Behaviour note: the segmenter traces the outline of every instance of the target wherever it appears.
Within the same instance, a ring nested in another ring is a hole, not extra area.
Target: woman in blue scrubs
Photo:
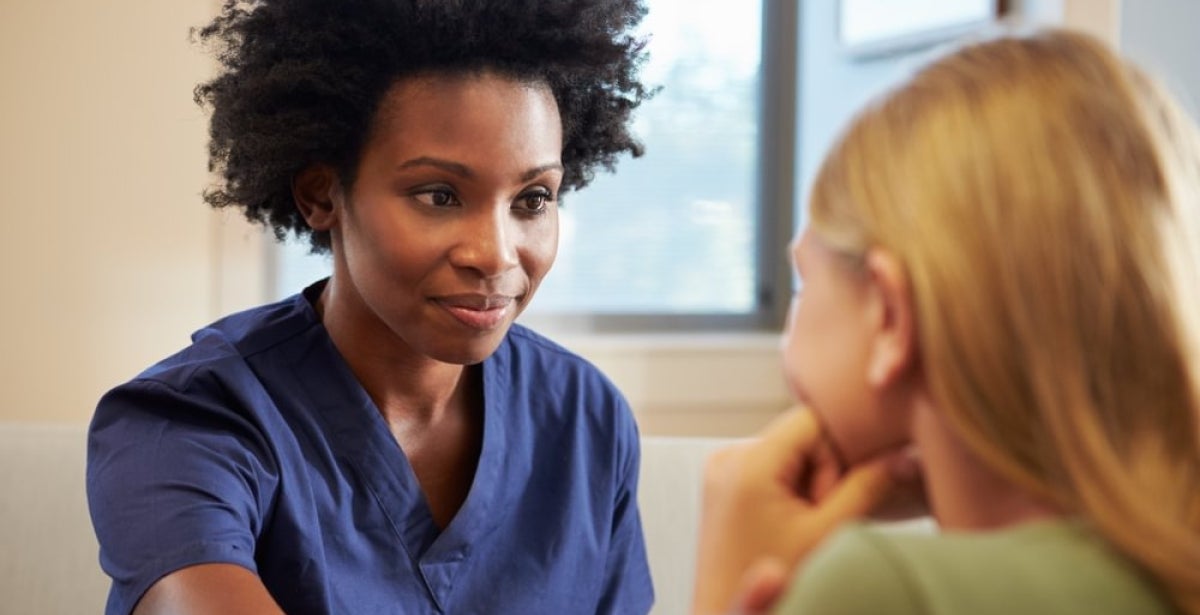
[[[629,34],[645,12],[635,0],[445,2],[422,0],[268,0],[251,4],[230,0],[199,38],[216,48],[222,71],[195,92],[212,113],[210,154],[217,182],[205,199],[216,207],[235,207],[283,237],[293,232],[332,256],[333,274],[288,299],[227,317],[194,333],[191,345],[106,394],[95,412],[89,439],[88,494],[104,570],[114,579],[106,613],[557,613],[646,613],[653,598],[637,510],[638,438],[630,410],[620,394],[596,367],[515,323],[554,261],[558,236],[557,206],[563,192],[586,186],[598,166],[611,168],[617,155],[642,151],[627,129],[631,113],[648,94],[636,77],[643,43]]]

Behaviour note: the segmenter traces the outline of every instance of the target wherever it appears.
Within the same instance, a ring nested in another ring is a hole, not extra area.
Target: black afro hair
[[[214,47],[221,69],[217,77],[195,88],[196,102],[211,109],[209,167],[217,176],[216,186],[205,192],[205,201],[216,207],[237,206],[250,220],[271,226],[277,238],[309,235],[314,252],[329,249],[329,235],[310,230],[293,202],[292,177],[314,163],[330,164],[350,184],[381,99],[398,78],[432,71],[465,72],[487,70],[547,84],[556,98],[563,124],[564,190],[579,189],[590,182],[598,165],[611,171],[620,154],[642,155],[642,146],[628,131],[633,110],[652,93],[638,80],[637,72],[644,57],[644,41],[631,33],[646,12],[640,0],[227,0],[213,22],[197,31],[201,41]]]

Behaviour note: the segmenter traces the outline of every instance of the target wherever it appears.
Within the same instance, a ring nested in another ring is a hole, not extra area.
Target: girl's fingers
[[[768,467],[782,467],[803,456],[823,442],[820,424],[808,409],[798,408],[786,412],[775,419],[764,429],[760,436],[760,444]]]
[[[788,578],[788,570],[781,560],[769,557],[760,559],[754,563],[742,578],[741,589],[733,606],[735,615],[758,615],[767,612],[775,603],[781,595],[786,586]]]
[[[878,459],[851,468],[843,477],[840,483],[814,510],[814,518],[819,526],[826,531],[847,520],[866,516],[888,497],[895,485],[895,480],[887,459]]]

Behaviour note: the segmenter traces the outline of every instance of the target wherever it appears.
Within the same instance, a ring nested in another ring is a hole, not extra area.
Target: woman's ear
[[[330,231],[336,224],[342,192],[341,182],[336,172],[332,167],[322,164],[313,164],[301,171],[293,178],[292,187],[293,197],[298,209],[311,229],[317,231]]]
[[[916,354],[916,325],[908,278],[905,269],[895,256],[881,249],[870,249],[865,257],[865,267],[868,279],[871,307],[870,313],[873,334],[867,368],[867,382],[874,388],[882,388],[894,383],[911,368]]]

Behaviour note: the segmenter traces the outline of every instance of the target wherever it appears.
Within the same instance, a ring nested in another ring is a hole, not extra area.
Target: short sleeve
[[[113,615],[129,613],[147,589],[162,576],[184,567],[202,563],[230,563],[255,571],[254,547],[279,476],[263,438],[250,421],[218,401],[221,395],[192,391],[185,392],[154,380],[137,380],[114,389],[101,399],[89,430],[87,481],[89,505],[100,548],[101,566],[113,580],[106,613]]]
[[[618,483],[614,499],[613,524],[601,598],[597,608],[597,614],[643,614],[648,612],[654,602],[654,596],[637,499],[638,480],[640,464],[640,439],[631,411],[623,398],[617,393],[616,399],[618,450]]]
[[[875,615],[879,613],[902,615],[923,613],[918,596],[900,563],[888,553],[889,549],[881,536],[859,526],[851,526],[832,535],[825,545],[812,554],[796,575],[775,609],[775,615]]]

